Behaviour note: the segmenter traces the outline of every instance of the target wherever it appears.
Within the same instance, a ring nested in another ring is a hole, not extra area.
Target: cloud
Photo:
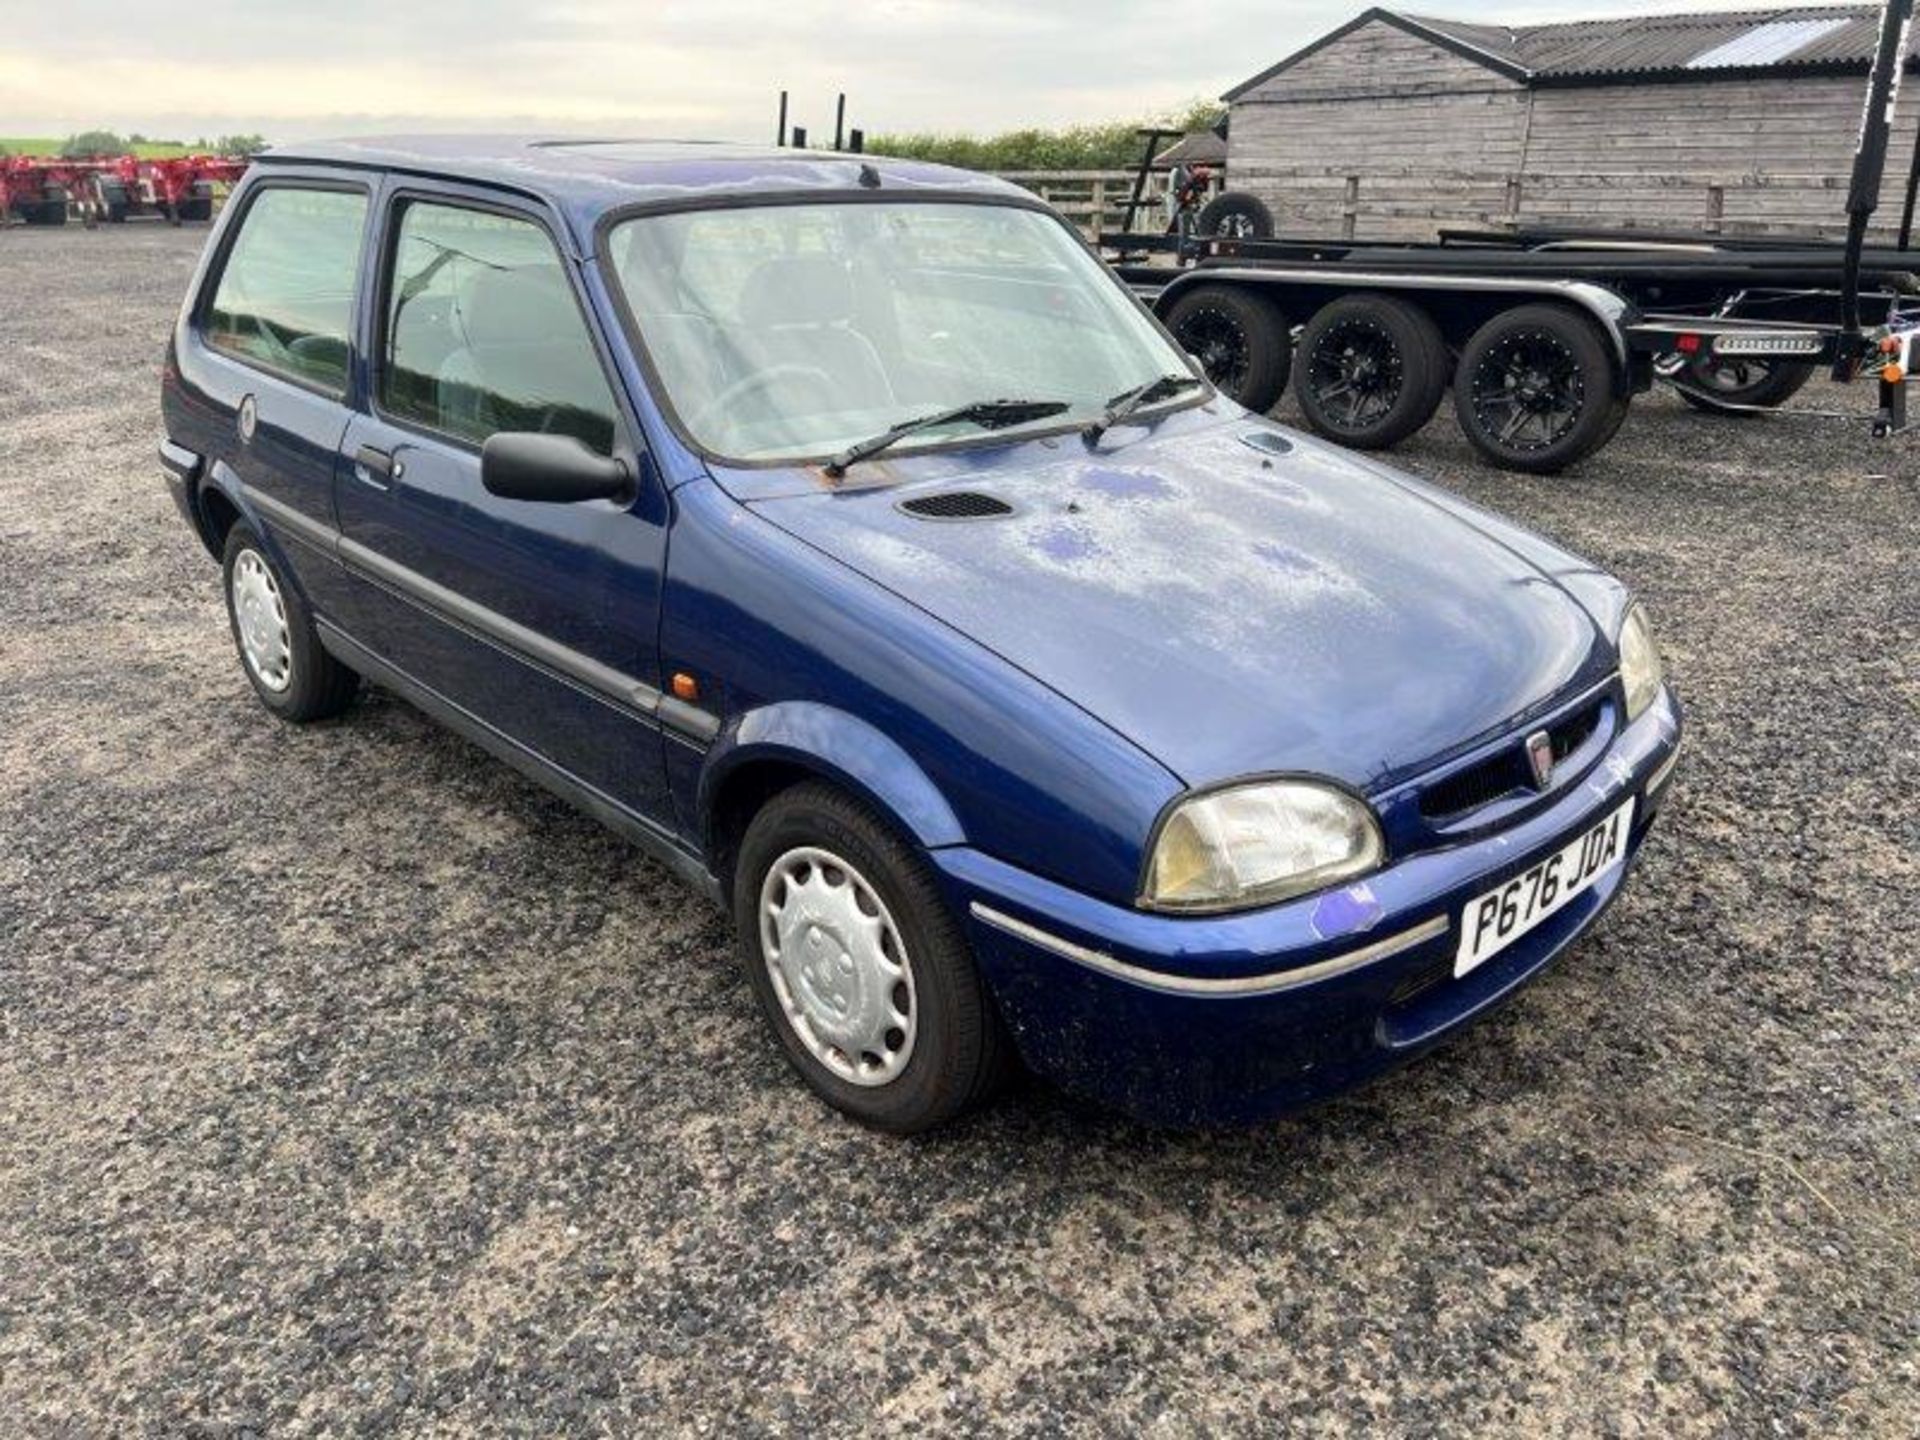
[[[249,129],[280,139],[407,128],[555,129],[747,139],[770,137],[778,90],[794,92],[793,118],[820,136],[831,129],[833,94],[848,91],[851,122],[872,131],[1005,129],[1141,116],[1215,94],[1356,14],[1358,4],[1208,0],[1202,4],[981,0],[683,0],[635,4],[628,0],[424,0],[332,0],[320,5],[275,0],[202,0],[191,11],[133,0],[68,0],[30,6],[0,29],[0,133],[49,134],[96,126],[184,136]],[[1486,20],[1534,21],[1594,12],[1579,0],[1487,5],[1432,0],[1418,8]],[[1659,0],[1611,5],[1613,14],[1675,9]],[[1748,0],[1697,0],[1684,8],[1741,8]]]

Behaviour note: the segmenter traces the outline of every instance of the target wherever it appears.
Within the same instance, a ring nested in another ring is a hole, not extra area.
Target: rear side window
[[[477,444],[498,431],[526,431],[574,436],[604,455],[612,452],[615,428],[613,396],[558,254],[543,228],[520,218],[423,202],[409,202],[402,212],[393,253],[379,390],[380,404],[389,415]]]
[[[328,391],[345,393],[357,273],[368,201],[365,193],[276,186],[259,191],[249,204],[223,267],[201,331],[209,344],[240,359]]]

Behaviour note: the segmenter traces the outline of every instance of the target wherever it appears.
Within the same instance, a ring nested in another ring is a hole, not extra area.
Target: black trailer
[[[1876,434],[1907,429],[1905,380],[1920,321],[1920,250],[1909,248],[1920,153],[1917,148],[1898,247],[1867,249],[1865,238],[1884,174],[1889,126],[1906,55],[1914,0],[1887,0],[1848,201],[1847,242],[1617,230],[1448,231],[1428,244],[1112,234],[1100,237],[1123,278],[1148,300],[1221,389],[1258,412],[1270,409],[1291,382],[1306,421],[1319,433],[1354,448],[1385,449],[1425,426],[1449,392],[1468,440],[1495,465],[1543,473],[1560,471],[1603,446],[1621,425],[1633,396],[1664,380],[1699,408],[1741,416],[1782,404],[1824,366],[1838,381],[1877,380]],[[1173,252],[1176,265],[1141,263],[1155,251]]]

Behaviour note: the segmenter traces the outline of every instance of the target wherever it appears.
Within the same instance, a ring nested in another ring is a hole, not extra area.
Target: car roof
[[[948,192],[1032,202],[1031,193],[989,175],[926,162],[837,152],[677,140],[443,134],[375,137],[292,143],[267,150],[258,159],[262,167],[318,165],[375,169],[509,188],[547,200],[567,214],[584,246],[599,218],[610,210],[637,204],[682,203],[692,205],[798,192]]]

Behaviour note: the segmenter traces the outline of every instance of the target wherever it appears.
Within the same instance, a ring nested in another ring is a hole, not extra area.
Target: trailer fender
[[[1397,293],[1416,299],[1420,296],[1457,295],[1498,298],[1514,306],[1543,301],[1567,305],[1591,316],[1607,337],[1624,390],[1634,386],[1634,360],[1625,332],[1637,312],[1624,297],[1603,286],[1584,281],[1528,280],[1506,277],[1464,277],[1350,270],[1330,271],[1277,266],[1207,266],[1186,271],[1159,292],[1153,307],[1161,316],[1180,295],[1197,285],[1241,285],[1267,293],[1284,312],[1303,319],[1327,299],[1362,291]]]

